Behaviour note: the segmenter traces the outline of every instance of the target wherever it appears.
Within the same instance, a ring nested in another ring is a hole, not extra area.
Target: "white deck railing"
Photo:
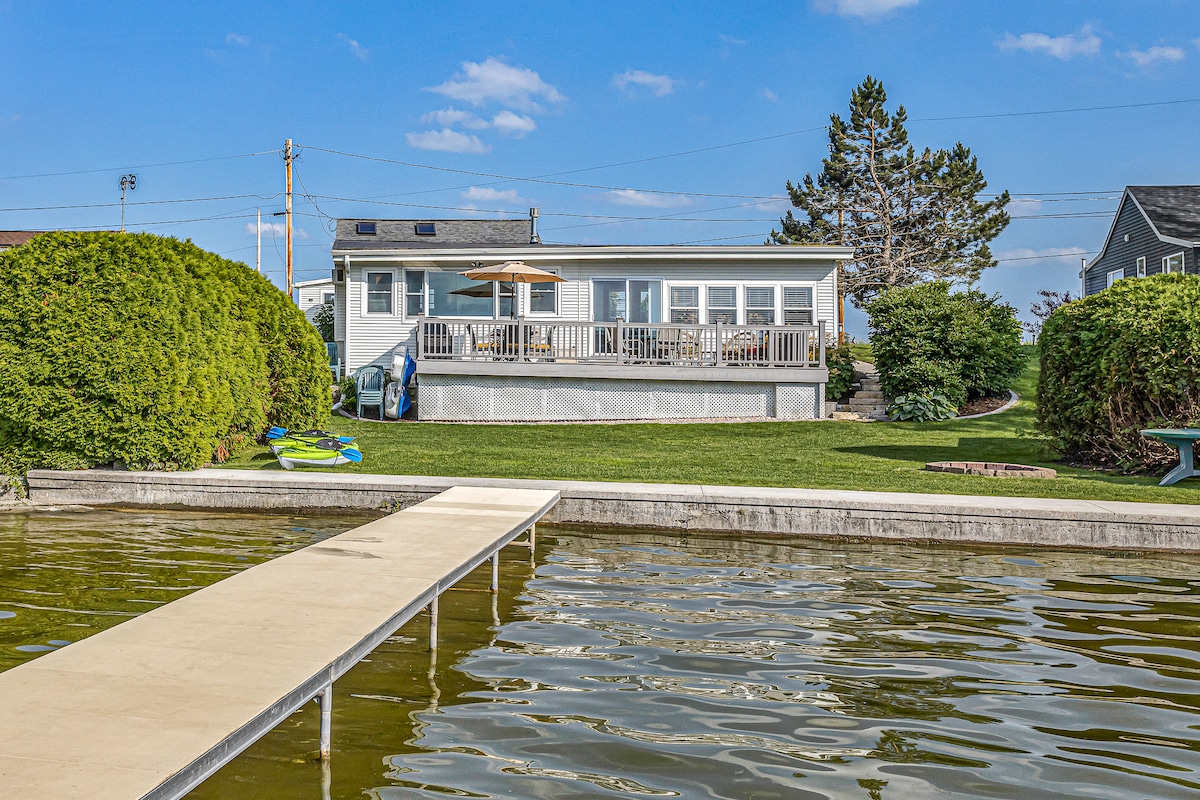
[[[443,359],[473,361],[533,361],[643,365],[819,368],[825,367],[825,323],[809,326],[743,326],[724,324],[667,324],[568,322],[532,320],[524,317],[511,320],[427,318],[419,317],[417,332],[417,360]]]

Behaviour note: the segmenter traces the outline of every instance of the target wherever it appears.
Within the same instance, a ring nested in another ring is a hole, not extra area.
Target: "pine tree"
[[[854,259],[844,265],[841,291],[859,307],[886,289],[936,279],[970,284],[996,263],[987,244],[1009,224],[1007,191],[982,203],[978,198],[987,185],[975,157],[960,141],[952,149],[917,152],[909,142],[903,105],[892,115],[885,109],[886,93],[881,82],[869,76],[851,95],[849,122],[831,114],[828,155],[816,180],[808,174],[800,185],[786,184],[793,205],[807,214],[807,220],[796,219],[790,209],[781,221],[782,231],[770,233],[775,244],[841,244],[855,248]]]

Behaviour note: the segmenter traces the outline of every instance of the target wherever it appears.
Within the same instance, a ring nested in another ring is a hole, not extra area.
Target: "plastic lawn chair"
[[[356,374],[356,415],[362,418],[362,410],[364,406],[377,406],[379,419],[383,419],[384,374],[381,368],[374,366],[359,368]]]

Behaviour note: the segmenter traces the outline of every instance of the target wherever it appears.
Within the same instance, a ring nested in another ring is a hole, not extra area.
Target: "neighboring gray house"
[[[1116,280],[1172,272],[1198,274],[1197,249],[1200,245],[1200,186],[1127,186],[1104,245],[1098,255],[1083,267],[1083,286],[1085,294],[1094,294],[1111,286]]]
[[[0,231],[0,252],[25,243],[35,236],[44,231]]]
[[[542,244],[537,233],[535,208],[527,220],[338,220],[332,249],[336,339],[349,373],[371,363],[387,367],[404,348],[417,358],[419,418],[438,420],[553,420],[763,417],[816,418],[824,417],[825,342],[834,334],[838,261],[852,257],[851,248],[820,246],[639,245],[601,246]],[[458,274],[477,266],[494,266],[507,261],[520,261],[558,275],[563,282],[512,284],[475,283]]]

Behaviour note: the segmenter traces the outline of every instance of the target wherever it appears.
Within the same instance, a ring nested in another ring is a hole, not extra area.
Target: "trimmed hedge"
[[[1139,435],[1144,428],[1200,427],[1200,276],[1170,274],[1118,281],[1105,291],[1061,306],[1045,321],[1039,341],[1041,348],[1037,426],[1063,458],[1069,462],[1138,472],[1160,469],[1178,462],[1176,449]]]
[[[1006,392],[1024,369],[1025,355],[1021,348],[1021,327],[1014,308],[1000,301],[999,297],[974,290],[951,293],[949,282],[938,281],[891,289],[865,307],[869,314],[870,341],[884,394],[891,399],[904,395],[944,395],[959,409],[969,400]]]
[[[320,337],[286,295],[245,265],[228,261],[187,242],[145,234],[55,232],[44,234],[0,256],[0,472],[19,474],[38,466],[77,467],[121,463],[136,467],[193,469],[214,459],[221,460],[271,424],[313,428],[327,420],[330,378]]]

